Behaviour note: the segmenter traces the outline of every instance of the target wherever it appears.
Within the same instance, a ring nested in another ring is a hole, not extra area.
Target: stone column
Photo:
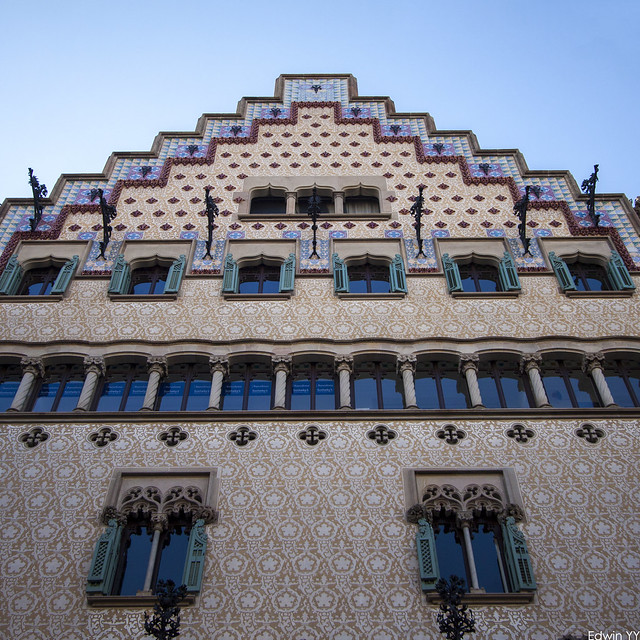
[[[275,378],[274,409],[284,409],[286,406],[286,395],[287,375],[289,374],[291,365],[291,356],[284,356],[282,357],[274,357],[273,359]]]
[[[215,357],[210,357],[209,362],[212,375],[212,382],[208,410],[219,410],[221,407],[221,394],[223,381],[228,372],[228,362],[225,358]]]
[[[296,192],[286,192],[286,215],[292,215],[296,213],[296,203],[297,199],[296,196]]]
[[[611,393],[603,371],[603,365],[605,358],[603,353],[593,353],[584,355],[583,362],[583,368],[584,372],[591,376],[594,382],[601,399],[605,407],[616,406],[616,404]]]
[[[153,411],[155,404],[159,385],[162,378],[167,375],[167,361],[165,357],[149,357],[148,362],[149,379],[143,405],[139,411]]]
[[[534,396],[536,407],[547,407],[551,406],[548,400],[543,384],[540,372],[540,366],[543,358],[538,354],[528,354],[522,356],[520,364],[521,371],[527,372]]]
[[[94,357],[86,356],[83,361],[85,374],[85,379],[81,393],[74,411],[89,411],[92,402],[99,377],[105,375],[105,370],[104,359],[101,357]]]
[[[350,356],[337,356],[335,359],[336,368],[339,378],[339,403],[341,409],[348,409],[352,408],[351,399],[351,376],[353,369],[353,358]]]
[[[414,379],[416,363],[416,357],[411,355],[406,356],[399,356],[397,360],[398,364],[398,370],[402,377],[405,400],[405,408],[417,408],[417,403],[415,389],[415,381]]]
[[[477,376],[478,365],[479,359],[477,355],[473,354],[469,354],[460,356],[460,362],[459,369],[465,376],[470,396],[471,403],[473,408],[478,408],[483,407]]]
[[[44,366],[41,358],[30,358],[26,357],[21,359],[21,365],[23,373],[21,381],[12,403],[7,411],[21,411],[25,410],[25,406],[33,390],[34,384],[37,378],[44,376]]]
[[[158,551],[159,539],[162,531],[166,529],[168,522],[167,516],[164,514],[160,514],[156,513],[151,516],[151,524],[153,531],[152,546],[149,555],[149,559],[142,592],[144,595],[151,594],[151,583],[156,559]]]
[[[473,514],[468,511],[463,511],[456,514],[456,521],[458,526],[462,528],[464,542],[470,574],[471,589],[480,589],[479,585],[473,550],[470,533],[470,526],[473,521]]]
[[[344,214],[344,192],[336,191],[334,194],[334,204],[335,214],[340,215]]]

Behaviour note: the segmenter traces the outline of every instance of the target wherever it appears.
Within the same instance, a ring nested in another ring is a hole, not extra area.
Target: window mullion
[[[471,587],[475,589],[479,589],[479,585],[475,562],[471,540],[471,537],[468,523],[463,523],[462,529],[465,549],[468,561],[468,564],[471,582]]]
[[[382,387],[382,378],[381,363],[375,363],[375,367],[374,374],[376,382],[376,387],[378,402],[378,409],[383,409],[384,407]]]
[[[63,394],[64,389],[68,381],[69,377],[69,368],[65,366],[64,372],[60,376],[60,383],[57,391],[56,396],[50,410],[52,412],[56,412]]]
[[[121,412],[125,410],[126,405],[133,380],[135,373],[135,367],[129,365],[129,370],[125,379],[125,385],[121,399],[119,409]]]
[[[151,549],[149,554],[149,558],[143,587],[143,591],[147,592],[151,591],[151,587],[155,568],[157,564],[156,560],[157,560],[160,537],[162,530],[162,523],[158,522],[153,522],[153,536]]]

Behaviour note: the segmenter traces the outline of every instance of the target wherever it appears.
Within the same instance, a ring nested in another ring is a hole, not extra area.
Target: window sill
[[[519,291],[513,291],[475,292],[451,292],[450,295],[455,298],[471,298],[476,299],[480,298],[487,299],[513,299],[518,298],[522,291],[518,290]]]
[[[336,293],[337,298],[344,299],[365,300],[388,299],[403,299],[407,294],[400,292],[394,292],[392,293]]]
[[[178,294],[115,294],[109,293],[108,296],[110,300],[127,302],[134,301],[173,301],[177,300]]]
[[[392,216],[392,212],[376,213],[345,213],[341,214],[331,213],[323,213],[319,214],[319,220],[324,221],[333,221],[360,220],[364,221],[381,220],[390,220]],[[269,214],[261,213],[244,213],[238,215],[238,220],[243,221],[273,221],[275,222],[283,220],[294,222],[309,220],[311,216],[301,213],[290,214],[284,213],[273,213]]]
[[[151,608],[156,604],[157,600],[156,595],[147,595],[125,596],[115,595],[109,596],[101,595],[93,595],[87,594],[87,602],[89,606],[99,608],[116,607],[120,608],[129,607],[138,607]],[[180,602],[180,607],[193,605],[195,602],[195,594],[187,594],[184,599]]]
[[[32,303],[51,302],[57,302],[62,301],[64,296],[61,294],[50,294],[48,295],[36,295],[32,296],[26,295],[0,295],[0,302],[28,302]]]
[[[480,591],[475,593],[466,593],[462,598],[462,603],[470,605],[521,605],[533,602],[535,595],[535,591],[525,591],[514,593],[485,593]],[[438,593],[434,591],[425,594],[428,604],[439,605],[442,601]]]
[[[248,300],[281,300],[290,299],[294,292],[284,292],[282,293],[267,293],[269,294],[261,293],[252,294],[240,293],[223,293],[223,300],[229,300],[241,301]]]
[[[563,293],[570,298],[624,298],[631,297],[635,290],[632,289],[628,290],[602,291],[564,291]]]

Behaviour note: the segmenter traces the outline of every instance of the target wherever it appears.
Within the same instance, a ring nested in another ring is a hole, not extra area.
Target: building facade
[[[640,630],[640,489],[637,475],[640,403],[640,337],[637,326],[640,259],[639,218],[623,195],[583,195],[568,171],[532,171],[514,150],[482,150],[471,131],[438,131],[428,113],[397,114],[390,98],[359,96],[352,75],[284,76],[278,78],[274,97],[241,99],[236,114],[203,114],[194,132],[159,134],[149,152],[113,154],[101,175],[63,176],[42,203],[42,218],[36,220],[33,200],[7,199],[0,210],[0,360],[1,590],[6,614],[0,618],[0,636],[17,640],[56,638],[67,640],[143,638],[142,611],[152,608],[156,581],[169,578],[188,586],[180,636],[189,640],[436,640],[437,579],[454,574],[464,578],[479,637],[494,640],[556,640],[569,632],[622,633]],[[522,234],[516,204],[527,216]],[[113,228],[105,246],[104,226]]]

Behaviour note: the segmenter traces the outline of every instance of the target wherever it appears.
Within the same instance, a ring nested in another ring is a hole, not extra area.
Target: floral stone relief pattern
[[[529,421],[538,436],[526,444],[529,456],[506,434],[510,421],[459,421],[455,424],[469,435],[452,448],[435,436],[443,421],[388,421],[398,437],[382,448],[365,436],[378,422],[365,420],[352,422],[243,422],[260,436],[243,448],[236,447],[227,437],[230,423],[175,424],[191,434],[180,446],[180,466],[216,466],[220,478],[219,523],[207,527],[209,543],[202,591],[195,607],[182,610],[182,638],[252,639],[289,638],[313,640],[358,638],[436,640],[435,607],[426,604],[420,589],[414,539],[415,527],[404,520],[403,468],[514,467],[528,520],[523,524],[538,583],[537,601],[523,607],[473,606],[480,637],[513,640],[555,640],[572,624],[591,629],[634,629],[640,604],[640,555],[635,544],[640,531],[640,500],[633,490],[634,462],[638,454],[638,424],[634,421],[594,421],[608,436],[593,446],[574,436],[579,420]],[[18,440],[24,425],[6,425],[1,432],[0,478],[3,486],[0,537],[2,575],[1,592],[11,619],[0,622],[0,634],[15,640],[38,638],[84,638],[84,628],[97,640],[143,638],[140,610],[91,609],[84,606],[84,585],[94,542],[102,529],[97,521],[114,467],[175,467],[177,454],[156,438],[168,425],[160,423],[111,425],[121,436],[107,447],[97,450],[87,438],[100,424],[85,425],[48,424],[50,439],[35,449],[26,449]],[[298,438],[298,431],[313,424],[329,434],[320,447],[310,447]],[[593,531],[587,545],[580,532]]]

